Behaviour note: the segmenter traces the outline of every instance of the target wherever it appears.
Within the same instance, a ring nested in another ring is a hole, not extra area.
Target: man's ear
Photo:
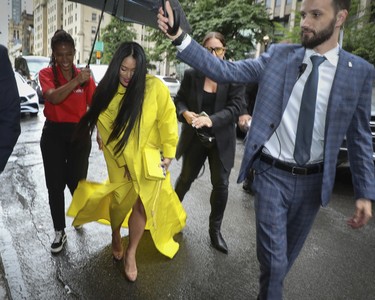
[[[341,10],[337,13],[336,20],[336,24],[338,27],[342,27],[345,22],[348,15],[348,11],[344,9],[345,10]]]

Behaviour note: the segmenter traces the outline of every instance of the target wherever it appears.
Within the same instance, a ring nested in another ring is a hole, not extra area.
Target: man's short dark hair
[[[347,10],[349,13],[349,11],[351,4],[351,0],[332,0],[332,3],[334,8],[336,12],[336,13],[341,10]]]

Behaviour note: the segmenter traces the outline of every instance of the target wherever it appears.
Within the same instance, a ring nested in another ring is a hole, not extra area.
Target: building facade
[[[63,29],[69,33],[74,39],[76,47],[76,63],[87,63],[91,51],[91,47],[94,41],[96,30],[98,25],[101,11],[79,4],[65,0],[34,0],[34,47],[35,55],[47,56],[51,56],[51,52],[50,41],[57,29]],[[104,28],[110,21],[110,16],[104,13],[100,28]]]
[[[33,53],[33,15],[29,14],[24,10],[19,17],[20,22],[16,22],[14,19],[10,19],[8,25],[8,34],[9,38],[7,46],[11,55],[15,57],[21,55],[29,55]]]
[[[14,57],[24,54],[25,56],[33,52],[33,25],[32,2],[31,0],[7,0],[5,4],[0,11],[0,43],[7,47],[12,63],[14,62]]]

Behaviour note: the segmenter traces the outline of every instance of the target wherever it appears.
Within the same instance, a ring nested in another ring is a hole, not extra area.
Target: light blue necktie
[[[301,104],[298,121],[297,128],[296,140],[295,141],[294,158],[297,164],[301,166],[306,164],[310,160],[310,155],[313,131],[314,123],[315,110],[317,94],[317,88],[319,76],[319,65],[327,58],[319,56],[311,56],[310,58],[312,62],[312,70],[307,79],[302,96]]]

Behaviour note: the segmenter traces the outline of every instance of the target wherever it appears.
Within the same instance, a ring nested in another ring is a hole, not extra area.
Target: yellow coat
[[[74,226],[93,221],[105,220],[111,224],[112,229],[116,228],[121,224],[126,227],[131,209],[138,197],[142,200],[147,218],[146,229],[149,229],[156,247],[163,254],[171,258],[178,252],[179,245],[173,239],[174,235],[182,230],[186,223],[186,214],[171,184],[169,171],[165,180],[146,180],[142,156],[145,147],[152,147],[160,149],[165,157],[174,158],[178,139],[178,128],[175,107],[167,88],[160,80],[153,76],[147,74],[146,81],[146,88],[141,119],[140,134],[134,128],[124,150],[118,157],[114,153],[115,140],[107,145],[107,141],[112,129],[112,124],[117,114],[120,102],[126,90],[120,83],[117,93],[105,111],[101,113],[97,124],[99,132],[105,146],[103,150],[107,166],[109,178],[106,183],[97,183],[85,181],[80,182],[73,196],[72,202],[67,213],[75,218],[73,222]],[[131,181],[125,177],[125,164],[131,175]]]

